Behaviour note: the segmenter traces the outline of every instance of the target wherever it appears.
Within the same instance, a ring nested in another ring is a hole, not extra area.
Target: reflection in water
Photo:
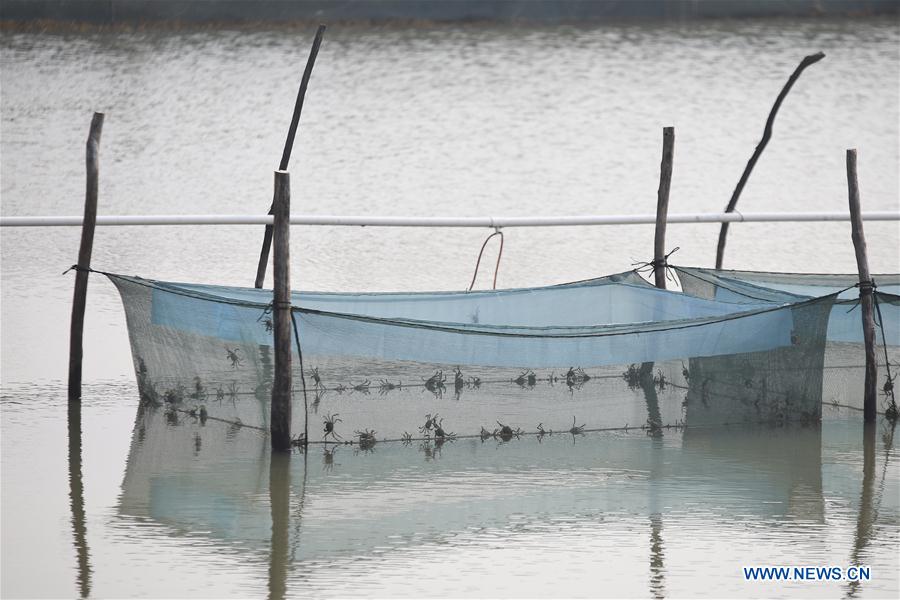
[[[658,513],[650,514],[651,534],[650,539],[651,543],[650,550],[650,589],[654,598],[665,598],[665,578],[664,549],[662,535],[663,522],[662,521],[662,515]]]
[[[285,597],[286,588],[287,570],[289,559],[288,553],[290,528],[291,464],[291,453],[273,452],[270,456],[269,481],[269,493],[271,513],[271,544],[268,587],[270,599],[280,599]]]
[[[895,424],[885,421],[884,425],[888,428],[884,435],[885,450],[884,457],[884,468],[879,493],[879,498],[875,498],[874,482],[875,478],[876,432],[877,427],[876,423],[864,423],[863,461],[863,472],[862,489],[853,548],[848,565],[854,565],[866,564],[866,548],[874,535],[874,527],[878,512],[877,504],[883,494],[884,479],[887,473],[887,467],[893,443],[893,435]],[[847,597],[851,598],[855,597],[860,589],[861,581],[852,581],[848,584]]]
[[[73,531],[74,542],[77,558],[77,582],[81,598],[86,598],[90,595],[91,587],[91,572],[89,550],[86,539],[86,529],[83,490],[82,469],[82,448],[81,407],[80,403],[68,402],[68,454],[71,520]]]
[[[654,379],[654,362],[643,362],[639,370],[640,386],[643,391],[646,402],[648,417],[647,422],[648,434],[654,437],[662,437],[662,420],[656,387],[657,383]],[[664,385],[662,378],[660,376],[660,383]]]
[[[686,515],[702,515],[703,522],[726,523],[749,536],[773,525],[772,536],[786,535],[776,524],[790,518],[807,527],[826,527],[822,479],[822,429],[817,425],[798,427],[670,429],[666,436],[648,437],[647,432],[588,434],[574,447],[567,436],[546,435],[541,443],[526,437],[501,444],[483,444],[477,439],[446,442],[442,447],[379,443],[375,453],[343,451],[338,446],[316,450],[310,465],[305,454],[270,456],[266,438],[248,427],[232,432],[227,424],[209,421],[204,425],[186,418],[172,426],[162,410],[147,410],[135,428],[119,508],[120,515],[165,525],[172,536],[203,536],[226,553],[238,545],[260,559],[271,599],[304,594],[315,595],[353,564],[359,559],[404,563],[437,547],[460,550],[490,532],[512,548],[536,533],[558,535],[596,525],[598,518],[621,523],[637,517],[646,526],[646,541],[639,543],[646,576],[642,593],[659,599],[680,590],[664,550],[682,546]],[[877,511],[872,509],[873,470],[866,467],[858,540],[860,550],[869,538]],[[649,385],[644,390],[651,422],[654,409]],[[193,440],[199,430],[204,438],[198,455]],[[349,578],[337,587],[352,591],[356,582]]]

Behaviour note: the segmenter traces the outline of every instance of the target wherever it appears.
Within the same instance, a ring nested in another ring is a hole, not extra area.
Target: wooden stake
[[[81,398],[84,314],[85,314],[88,279],[97,212],[99,167],[98,158],[99,147],[104,117],[104,113],[94,113],[86,146],[86,192],[83,225],[75,279],[70,331],[70,345],[68,391],[69,402],[80,402]]]
[[[666,267],[662,264],[665,259],[665,237],[667,222],[667,215],[673,163],[674,141],[674,127],[664,127],[663,132],[663,147],[660,171],[660,179],[658,194],[654,248],[654,264],[655,286],[662,289],[666,289]]]
[[[766,122],[762,139],[757,146],[747,164],[727,206],[724,212],[729,213],[734,211],[741,193],[755,165],[771,137],[775,118],[784,99],[805,68],[819,61],[825,57],[824,53],[820,52],[805,57],[791,75],[775,101]],[[722,223],[717,246],[716,269],[722,269],[725,246],[729,223]]]
[[[274,214],[273,238],[274,242],[273,273],[274,281],[273,307],[275,370],[272,392],[270,426],[272,447],[273,451],[289,451],[291,446],[292,336],[290,264],[290,177],[286,171],[275,171]]]
[[[860,303],[865,351],[864,410],[864,422],[874,422],[876,417],[877,381],[877,367],[875,350],[874,292],[868,263],[866,245],[861,214],[857,172],[857,150],[848,148],[846,158],[852,238],[857,261],[860,285]]]
[[[310,77],[326,27],[325,25],[319,25],[310,52],[306,66],[303,74],[295,103],[294,111],[285,144],[279,170],[286,171],[288,166]],[[260,289],[264,283],[273,232],[271,225],[266,225],[264,235],[255,282],[255,288]],[[268,214],[273,214],[274,202]]]

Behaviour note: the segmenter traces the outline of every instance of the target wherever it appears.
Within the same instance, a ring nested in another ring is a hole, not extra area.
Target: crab
[[[408,445],[410,444],[412,440],[412,435],[405,431],[401,437],[401,440],[404,445]]]
[[[199,400],[203,399],[204,400],[209,396],[199,376],[195,376],[194,381],[194,391],[190,395],[191,399]]]
[[[233,403],[236,399],[238,394],[239,387],[236,382],[233,381],[229,388],[229,396]]]
[[[501,422],[497,421],[497,423],[500,427],[500,429],[493,432],[494,436],[499,438],[504,441],[510,441],[514,436],[517,437],[521,434],[521,430],[517,427],[514,431],[509,425],[502,424]]]
[[[359,443],[359,447],[365,450],[369,449],[373,447],[377,441],[374,434],[376,433],[375,430],[364,429],[362,432],[358,430],[354,432],[358,437]]]
[[[472,378],[471,376],[467,382],[468,386],[473,388],[476,389],[480,388],[480,387],[482,383],[481,379],[479,377],[475,377],[473,376]]]
[[[379,387],[379,394],[384,395],[393,390],[398,389],[402,389],[402,381],[395,384],[385,379],[381,379]]]
[[[445,440],[454,440],[456,437],[455,433],[451,432],[445,432],[442,427],[442,423],[443,419],[440,419],[440,421],[434,424],[434,435],[436,443],[441,443]]]
[[[665,376],[660,369],[658,372],[657,376],[653,381],[660,390],[664,390],[667,384],[667,380]],[[750,387],[750,385],[746,386]],[[746,385],[746,381],[745,384]]]
[[[264,326],[267,333],[272,332],[274,328],[274,324],[272,318],[270,317],[266,317],[262,322]]]
[[[882,393],[886,396],[893,396],[894,386],[894,381],[897,377],[897,374],[892,377],[886,375],[884,383],[882,389]]]
[[[641,369],[639,365],[632,363],[622,375],[627,384],[630,389],[636,389],[640,386],[642,377],[641,373]]]
[[[174,404],[179,402],[182,400],[178,394],[176,389],[168,389],[164,394],[164,402],[168,404]]]
[[[683,361],[682,362],[682,375],[686,382],[690,382],[690,372],[686,365],[685,365]]]
[[[348,389],[342,384],[338,384],[333,390],[339,394],[343,394]]]
[[[242,366],[243,360],[239,354],[240,348],[238,347],[232,349],[225,347],[227,359],[231,362],[231,366],[233,370],[239,368],[237,367]]]
[[[516,378],[512,381],[521,387],[526,387],[533,388],[536,383],[536,375],[533,370],[528,369],[524,371]]]
[[[548,378],[548,381],[550,384],[552,386],[559,381],[559,377],[554,373],[556,372],[551,372],[551,373]]]
[[[221,387],[220,386],[216,388],[216,400],[220,402],[224,399],[225,395],[225,390]]]
[[[310,377],[311,377],[314,383],[314,389],[321,390],[325,387],[318,372],[318,368],[314,367],[312,370]]]
[[[428,437],[433,428],[436,428],[437,424],[438,417],[438,413],[431,415],[430,413],[425,415],[426,421],[424,425],[419,428],[419,432]]]
[[[462,373],[459,367],[456,367],[454,374],[454,390],[457,395],[459,395],[465,385],[465,381],[463,377]]]
[[[352,391],[356,391],[368,395],[369,391],[370,380],[366,379],[365,381],[359,384],[352,386]]]
[[[586,382],[591,379],[584,371],[581,367],[574,368],[570,367],[565,376],[566,385],[571,389],[575,388],[579,388]]]
[[[442,395],[445,388],[444,383],[446,380],[442,370],[438,370],[429,378],[425,381],[424,386],[426,390],[438,396]]]
[[[483,427],[482,426],[479,436],[483,443],[486,439],[493,437],[496,433],[495,431],[493,432],[487,430]]]
[[[573,435],[580,435],[584,433],[585,424],[579,425],[581,426],[576,426],[576,419],[573,415],[573,423],[572,427],[567,431]]]
[[[199,410],[199,417],[201,424],[205,424],[208,418],[208,413],[206,408],[205,405],[200,405]]]
[[[341,436],[334,431],[335,424],[338,422],[342,422],[342,420],[338,418],[338,413],[332,414],[326,414],[325,420],[323,421],[324,427],[324,434],[323,439],[327,439],[330,434],[335,440],[342,440]]]
[[[291,437],[290,446],[294,448],[305,448],[307,444],[306,437],[304,434],[299,434],[295,437]]]
[[[552,435],[554,431],[550,430],[545,430],[543,427],[542,423],[539,423],[537,427],[538,435],[539,438],[544,436],[545,435]]]
[[[166,421],[167,425],[175,426],[179,425],[178,412],[170,407],[165,410]]]

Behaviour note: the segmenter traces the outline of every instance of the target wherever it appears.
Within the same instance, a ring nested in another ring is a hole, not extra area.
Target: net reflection
[[[118,510],[121,517],[154,521],[175,536],[201,536],[226,553],[242,546],[266,568],[270,597],[288,596],[287,581],[306,569],[291,567],[446,543],[473,531],[501,531],[510,536],[539,529],[560,531],[622,515],[641,515],[649,525],[649,594],[660,597],[666,595],[665,521],[696,510],[699,502],[714,517],[752,519],[764,523],[799,514],[804,520],[823,521],[821,428],[816,425],[801,427],[664,430],[664,435],[648,435],[651,430],[577,435],[559,432],[541,437],[466,439],[445,442],[379,443],[368,449],[344,445],[310,446],[308,456],[298,452],[270,460],[267,438],[258,431],[211,420],[184,418],[172,425],[164,410],[144,407],[138,415]]]

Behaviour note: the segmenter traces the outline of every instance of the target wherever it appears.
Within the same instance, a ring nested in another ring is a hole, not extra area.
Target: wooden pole
[[[289,451],[291,446],[292,333],[291,304],[290,260],[289,242],[290,238],[290,178],[287,172],[279,170],[275,172],[274,213],[274,226],[273,230],[274,248],[273,266],[274,288],[273,300],[275,371],[272,393],[270,426],[272,449],[276,451]]]
[[[658,191],[658,197],[654,246],[654,264],[655,286],[662,289],[666,289],[666,268],[664,264],[665,258],[665,240],[668,206],[672,172],[674,145],[674,127],[664,127],[663,132],[663,147],[660,171],[660,181]]]
[[[99,147],[104,117],[104,113],[94,113],[86,146],[86,191],[83,226],[76,272],[70,330],[70,343],[68,393],[69,402],[80,402],[81,396],[83,345],[83,332],[89,271],[97,212],[99,167],[98,158]]]
[[[303,74],[295,103],[294,111],[285,144],[279,170],[286,171],[288,166],[310,77],[326,27],[325,25],[319,25],[310,52],[306,66]],[[264,283],[270,249],[273,233],[272,226],[266,224],[255,283],[255,288],[261,289]],[[268,214],[273,214],[274,202]]]
[[[874,422],[876,417],[877,381],[877,368],[875,348],[874,288],[869,269],[865,239],[861,215],[857,171],[857,150],[848,148],[846,158],[852,238],[854,246],[859,275],[860,301],[865,352],[864,409],[864,422]]]
[[[755,165],[771,137],[775,118],[784,99],[804,69],[824,58],[824,53],[818,53],[804,57],[790,77],[776,99],[765,124],[763,136],[753,153],[746,166],[724,212],[729,213],[734,211],[741,193]],[[721,269],[729,224],[724,222],[721,227],[717,246],[716,269]]]

